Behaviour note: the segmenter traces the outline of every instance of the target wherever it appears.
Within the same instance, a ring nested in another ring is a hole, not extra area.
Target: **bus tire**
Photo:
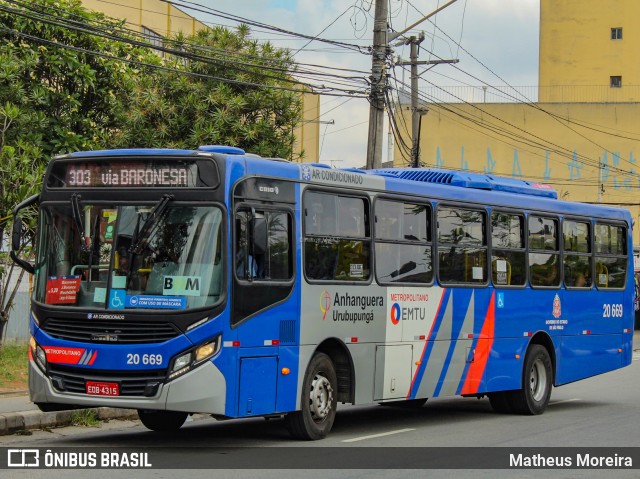
[[[172,411],[148,410],[140,409],[137,411],[140,420],[144,426],[153,431],[160,432],[174,432],[180,429],[186,420],[188,413],[184,412]]]
[[[548,404],[551,394],[553,373],[551,359],[546,348],[541,345],[535,344],[530,346],[526,354],[524,363],[522,389],[510,392],[510,403],[512,408],[515,413],[526,415],[538,415],[544,412]]]
[[[307,368],[302,386],[301,401],[301,410],[289,413],[285,418],[285,423],[291,435],[296,439],[309,440],[317,440],[325,438],[331,430],[335,418],[337,405],[337,378],[333,362],[325,353],[317,353],[310,362]]]

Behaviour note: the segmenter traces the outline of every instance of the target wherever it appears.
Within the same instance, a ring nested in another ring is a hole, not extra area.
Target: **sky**
[[[454,94],[471,101],[482,101],[472,95],[472,90],[479,91],[483,82],[493,86],[536,87],[538,78],[538,56],[539,0],[458,0],[427,21],[422,23],[406,35],[426,33],[419,59],[459,59],[456,65],[437,65],[422,74],[418,87],[437,93],[437,87],[455,87]],[[375,0],[193,0],[197,4],[287,30],[366,47],[372,45]],[[320,162],[337,167],[359,167],[365,165],[368,133],[369,103],[365,98],[353,98],[322,96],[320,121],[334,121],[332,125],[320,124]],[[293,50],[297,62],[360,70],[363,79],[371,69],[371,56],[319,42],[293,38],[259,28],[252,28],[252,37],[260,41],[269,41],[276,46]],[[392,30],[401,31],[444,4],[447,0],[389,0],[390,22]],[[208,24],[219,24],[235,27],[238,23],[182,7],[185,11]],[[409,74],[400,66],[394,66],[394,74],[399,81],[409,84]],[[408,59],[409,46],[396,46],[393,55]],[[390,160],[386,133],[382,156],[382,162]]]

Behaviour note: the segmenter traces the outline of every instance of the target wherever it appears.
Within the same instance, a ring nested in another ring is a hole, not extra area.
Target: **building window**
[[[621,27],[617,27],[615,28],[611,28],[611,39],[614,40],[620,40],[623,38],[622,35],[622,29]]]
[[[164,43],[164,38],[160,35],[154,31],[142,25],[142,34],[145,40],[153,46],[151,47],[163,47]]]
[[[610,87],[613,88],[621,88],[622,86],[622,77],[620,76],[611,76],[610,79]]]

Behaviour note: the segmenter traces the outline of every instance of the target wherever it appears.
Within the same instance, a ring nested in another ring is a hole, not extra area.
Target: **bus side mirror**
[[[23,227],[22,218],[19,216],[15,216],[12,229],[11,245],[10,258],[19,266],[29,273],[34,274],[35,270],[35,266],[18,257],[18,253],[21,247],[23,232]]]
[[[19,213],[22,209],[35,205],[39,200],[39,195],[34,195],[14,207],[13,213],[14,219],[12,228],[10,257],[17,265],[32,275],[35,271],[35,266],[20,258],[17,254],[20,252],[25,231],[23,225],[23,221]]]
[[[254,217],[252,221],[253,253],[256,254],[264,254],[267,249],[267,223],[265,217]]]
[[[11,244],[11,249],[14,251],[18,251],[20,248],[23,229],[22,226],[22,218],[19,216],[15,216],[13,222]]]

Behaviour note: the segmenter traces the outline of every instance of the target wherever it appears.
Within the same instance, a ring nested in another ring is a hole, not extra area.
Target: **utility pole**
[[[424,33],[421,33],[419,39],[414,36],[409,38],[410,46],[411,78],[411,100],[412,122],[412,139],[411,162],[412,167],[416,168],[420,167],[419,141],[420,137],[420,129],[421,117],[425,109],[419,109],[418,102],[418,46],[424,39]]]
[[[371,91],[369,96],[370,108],[366,169],[380,168],[382,161],[382,145],[385,99],[385,90],[387,86],[387,78],[384,70],[390,41],[399,37],[426,20],[457,1],[451,0],[400,32],[387,34],[388,0],[376,0],[375,7],[372,58]],[[412,44],[412,86],[412,103],[412,107],[415,108],[412,120],[412,133],[414,145],[412,149],[412,162],[419,162],[418,149],[415,144],[419,139],[419,117],[415,118],[417,114],[417,68],[414,73],[413,66],[419,64],[453,62],[451,61],[425,62],[417,62],[417,44]],[[415,105],[413,100],[415,95]]]
[[[366,169],[380,168],[382,161],[382,147],[384,118],[386,79],[385,66],[388,47],[387,32],[388,0],[376,0],[375,7],[372,60],[371,91],[369,96],[370,108]]]
[[[418,46],[424,39],[424,32],[418,37],[413,36],[402,43],[410,45],[410,61],[398,61],[398,65],[411,65],[411,99],[412,127],[411,134],[412,140],[411,159],[410,163],[412,168],[417,168],[421,166],[420,157],[420,145],[421,119],[428,111],[426,107],[420,106],[419,99],[418,80],[420,75],[418,73],[418,65],[435,65],[445,63],[458,63],[458,59],[448,60],[440,60],[418,61]]]

